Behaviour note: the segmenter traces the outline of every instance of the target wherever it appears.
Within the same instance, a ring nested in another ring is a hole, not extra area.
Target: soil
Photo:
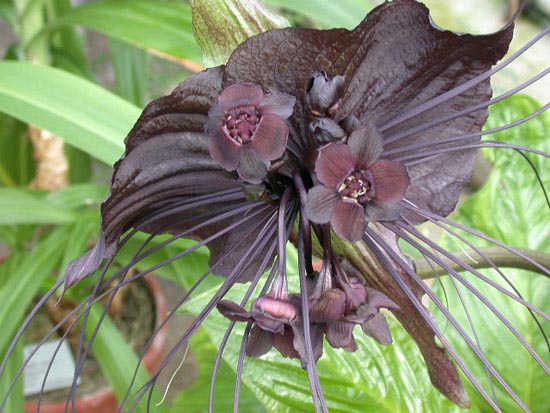
[[[112,318],[126,340],[138,355],[142,352],[155,327],[155,308],[153,297],[145,281],[139,280],[126,285],[120,309]],[[108,382],[102,374],[98,365],[93,356],[89,354],[84,364],[78,388],[78,394],[92,394],[108,386]],[[42,309],[31,323],[26,338],[26,343],[39,342],[52,328],[54,324],[46,310]],[[69,389],[61,389],[43,393],[42,402],[51,402],[66,401]],[[38,401],[38,395],[27,397],[27,401]],[[59,334],[51,340],[60,338]]]

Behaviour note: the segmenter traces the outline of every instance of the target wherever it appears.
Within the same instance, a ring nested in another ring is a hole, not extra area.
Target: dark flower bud
[[[344,87],[344,77],[339,75],[331,79],[324,70],[315,74],[311,80],[309,89],[308,90],[307,99],[312,113],[316,116],[333,116],[338,110],[340,106],[340,101]]]
[[[339,122],[339,126],[345,131],[347,135],[351,135],[352,132],[358,129],[362,126],[359,120],[354,116],[347,116]]]
[[[268,295],[258,298],[252,305],[251,312],[257,325],[267,331],[275,333],[283,333],[284,325],[295,319],[297,315],[297,310],[293,304],[286,300],[274,298]]]
[[[325,144],[337,141],[344,139],[347,135],[345,131],[333,120],[329,118],[318,118],[310,123],[309,127],[310,131],[315,135],[316,140],[320,145]]]
[[[336,289],[330,289],[323,292],[319,298],[311,300],[309,312],[310,314],[310,319],[314,322],[324,322],[340,320],[344,315],[346,301],[346,297],[343,291]]]

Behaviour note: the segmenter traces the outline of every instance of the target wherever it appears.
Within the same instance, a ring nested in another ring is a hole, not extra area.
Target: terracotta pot
[[[106,387],[94,393],[77,397],[75,405],[76,409],[76,413],[114,413],[118,412],[118,402],[114,393],[111,387]],[[165,325],[155,336],[143,359],[142,363],[149,373],[155,372],[162,363],[167,342],[167,325]],[[167,311],[167,306],[166,299],[159,282],[154,276],[146,276],[145,280],[149,288],[154,300],[156,312],[155,317],[155,323],[157,328],[166,319]],[[65,413],[66,404],[65,401],[49,403],[45,400],[41,401],[39,413]],[[38,407],[36,402],[25,402],[25,413],[36,413]]]

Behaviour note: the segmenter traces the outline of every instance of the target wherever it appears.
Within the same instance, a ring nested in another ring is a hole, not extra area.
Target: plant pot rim
[[[110,386],[106,386],[91,394],[88,394],[77,397],[75,403],[75,409],[76,413],[109,413],[118,411],[118,402],[114,392]],[[155,336],[145,354],[141,363],[149,373],[155,372],[161,365],[167,344],[168,334],[168,326],[166,322]],[[150,274],[144,277],[144,279],[152,295],[155,307],[155,329],[159,327],[166,319],[168,311],[167,306],[166,297],[158,280],[154,275]],[[64,413],[66,410],[66,401],[48,403],[42,400],[39,411],[37,402],[25,402],[25,413]]]

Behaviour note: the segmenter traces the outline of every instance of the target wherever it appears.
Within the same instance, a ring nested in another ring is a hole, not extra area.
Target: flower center
[[[343,199],[355,201],[363,206],[370,201],[372,197],[372,177],[369,171],[355,169],[345,178],[338,188],[338,193]]]
[[[239,107],[225,115],[223,129],[227,138],[240,145],[245,145],[253,141],[256,129],[261,117],[256,111],[254,106],[246,106],[244,107]]]

